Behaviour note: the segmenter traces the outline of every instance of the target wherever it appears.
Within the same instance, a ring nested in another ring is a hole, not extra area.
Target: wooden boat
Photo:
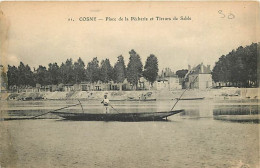
[[[129,99],[126,101],[156,101],[156,99]]]
[[[130,97],[129,97],[125,100],[128,101],[156,101],[156,99],[154,98],[155,99],[143,97],[138,98]]]
[[[185,110],[174,110],[176,111],[160,112],[153,112],[133,113],[80,113],[60,112],[50,112],[57,115],[67,120],[75,120],[94,121],[154,121],[163,120],[170,116],[181,112]]]
[[[110,99],[110,101],[113,101],[111,102],[116,101],[156,101],[156,99]]]
[[[202,100],[206,97],[200,97],[196,98],[180,98],[182,99],[177,98],[175,99],[180,100]]]

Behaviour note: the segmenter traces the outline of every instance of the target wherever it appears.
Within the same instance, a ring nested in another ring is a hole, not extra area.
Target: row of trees
[[[257,53],[257,48],[259,48],[260,43],[253,43],[249,46],[244,47],[240,46],[235,50],[233,50],[226,55],[222,55],[216,63],[213,69],[212,73],[212,77],[215,82],[223,82],[230,86],[249,87],[253,87],[258,85],[257,82],[257,55],[260,53]]]
[[[102,60],[100,64],[97,57],[93,58],[86,66],[83,60],[80,58],[75,62],[73,63],[72,59],[67,59],[64,64],[63,62],[60,66],[56,63],[49,63],[47,68],[41,65],[36,69],[32,71],[30,67],[21,62],[18,67],[8,65],[7,77],[8,79],[8,86],[35,86],[37,82],[42,85],[47,85],[54,84],[56,85],[61,83],[66,84],[74,84],[84,82],[92,82],[90,83],[101,81],[105,83],[112,81],[118,83],[122,83],[125,79],[135,87],[137,86],[139,80],[142,76],[148,80],[151,84],[155,81],[158,74],[158,60],[156,56],[152,54],[147,58],[144,68],[141,60],[139,55],[133,50],[129,52],[130,56],[127,68],[125,64],[124,57],[121,55],[117,57],[117,62],[112,67],[109,59]]]

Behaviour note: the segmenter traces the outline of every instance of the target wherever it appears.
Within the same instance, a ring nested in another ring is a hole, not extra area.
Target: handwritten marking
[[[222,13],[222,10],[220,10],[217,12],[223,16],[220,18],[225,18],[225,14]]]
[[[230,19],[234,19],[235,18],[235,14],[231,13],[228,13],[227,18]],[[218,13],[222,16],[219,18],[226,18],[226,16],[222,10],[218,10]]]
[[[228,15],[228,19],[234,19],[235,17],[235,15],[231,13]]]

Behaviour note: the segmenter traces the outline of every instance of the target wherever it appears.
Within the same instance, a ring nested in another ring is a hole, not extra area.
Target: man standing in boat
[[[104,95],[104,98],[101,103],[104,105],[104,113],[109,113],[109,98],[108,100],[107,95]]]

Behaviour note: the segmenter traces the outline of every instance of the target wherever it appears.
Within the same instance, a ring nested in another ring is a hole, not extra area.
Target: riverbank
[[[101,100],[106,93],[111,101],[140,100],[148,101],[151,100],[170,100],[175,99],[180,97],[184,90],[176,90],[172,91],[164,90],[147,90],[145,91],[79,91],[61,92],[55,91],[57,92],[34,92],[12,93],[1,93],[1,100],[78,100],[76,99],[83,100]],[[182,98],[191,99],[203,98],[208,99],[259,99],[260,92],[260,88],[222,88],[220,89],[199,90],[195,89],[186,91]]]
[[[259,123],[260,115],[219,115],[212,117],[216,120],[230,121],[235,122],[248,122]]]

